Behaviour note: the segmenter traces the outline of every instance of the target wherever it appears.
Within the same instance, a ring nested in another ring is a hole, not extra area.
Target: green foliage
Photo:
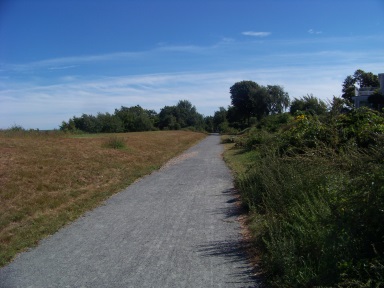
[[[241,194],[242,200],[254,216],[251,223],[256,244],[262,252],[261,259],[268,283],[273,287],[312,287],[317,286],[336,287],[383,287],[384,280],[384,193],[384,114],[365,108],[355,109],[346,113],[340,113],[341,102],[334,99],[330,112],[321,117],[310,114],[299,114],[282,122],[280,129],[273,127],[276,119],[266,120],[256,128],[251,129],[235,140],[238,146],[248,151],[248,168],[236,177],[236,184]]]
[[[224,107],[220,107],[219,110],[214,113],[213,119],[214,131],[221,132],[221,133],[226,131],[228,129],[229,125],[227,118],[227,111]]]
[[[256,106],[253,100],[256,100],[256,98],[262,98],[263,94],[261,88],[261,86],[256,83],[252,81],[242,81],[236,83],[230,87],[231,100],[232,105],[237,108],[239,115],[242,115],[242,121],[245,122],[245,121],[249,122],[249,118],[256,113],[263,113],[264,111],[256,111]],[[262,99],[260,99],[259,104],[259,109],[262,109]],[[256,93],[261,92],[261,97],[256,97]]]
[[[18,125],[14,124],[16,125],[14,125],[7,129],[9,131],[14,132],[18,132],[25,131],[25,130],[22,126]]]
[[[151,118],[152,111],[148,111],[138,105],[131,107],[126,107],[122,106],[119,110],[115,108],[115,115],[121,120],[123,128],[123,132],[133,132],[146,131],[150,131],[154,129],[154,117]]]
[[[106,139],[103,146],[106,148],[118,149],[122,149],[126,148],[126,146],[125,142],[123,138],[117,136],[113,136]]]
[[[274,141],[275,141],[274,135],[265,130],[260,130],[255,128],[251,128],[246,130],[247,131],[241,134],[243,135],[238,136],[235,141],[236,145],[236,147],[240,148],[244,148],[248,150],[254,149],[255,148],[261,145],[274,145]]]
[[[378,89],[373,93],[373,94],[368,97],[368,101],[372,106],[372,108],[379,111],[384,108],[384,95],[379,92]]]
[[[276,85],[269,85],[266,87],[258,84],[252,81],[242,81],[236,83],[230,87],[231,99],[231,103],[236,109],[235,111],[243,123],[247,123],[250,127],[250,118],[255,117],[259,120],[267,115],[281,113],[288,107],[290,102],[288,93],[280,86]]]
[[[278,85],[268,85],[267,88],[268,94],[267,101],[267,105],[268,113],[271,114],[276,114],[283,113],[288,107],[290,103],[290,99],[288,93],[284,91],[283,87]]]
[[[288,113],[282,113],[280,114],[276,114],[266,117],[259,122],[257,124],[257,128],[265,130],[269,132],[278,132],[278,131],[286,129],[288,125],[288,123],[292,122],[293,116]]]
[[[366,72],[360,69],[359,69],[355,71],[353,75],[351,75],[347,76],[342,85],[342,93],[343,91],[342,98],[345,99],[350,104],[348,105],[352,105],[352,99],[355,95],[355,86],[357,83],[358,87],[358,88],[367,87],[379,87],[379,83],[378,76],[370,72]]]
[[[176,106],[166,106],[162,108],[159,114],[159,120],[158,127],[163,130],[177,130],[189,127],[193,127],[197,130],[203,130],[205,125],[203,116],[196,111],[196,107],[192,105],[189,101],[185,100],[180,100]]]
[[[298,99],[295,98],[292,102],[290,108],[290,112],[293,116],[294,115],[299,112],[302,113],[314,115],[320,115],[325,114],[327,110],[327,106],[325,102],[315,97],[311,94]]]
[[[123,132],[123,125],[121,120],[115,115],[98,113],[98,115],[96,116],[84,114],[80,117],[75,116],[67,122],[63,121],[60,127],[60,131],[71,132],[76,132],[80,131],[90,133],[114,133]]]
[[[176,130],[188,128],[190,130],[202,131],[205,129],[212,129],[213,125],[209,123],[209,118],[205,119],[201,114],[197,113],[196,108],[188,100],[182,100],[175,106],[165,106],[158,115],[154,110],[147,110],[138,105],[130,107],[121,106],[120,110],[116,108],[114,114],[104,113],[98,113],[96,116],[84,114],[80,117],[75,116],[67,122],[63,121],[60,130],[70,132],[75,132],[79,131],[89,133],[109,133],[132,132],[149,131],[161,129],[166,130]]]

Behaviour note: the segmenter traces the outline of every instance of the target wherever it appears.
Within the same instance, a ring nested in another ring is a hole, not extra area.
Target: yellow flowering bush
[[[307,119],[307,117],[303,114],[301,114],[295,117],[295,121],[302,121]]]

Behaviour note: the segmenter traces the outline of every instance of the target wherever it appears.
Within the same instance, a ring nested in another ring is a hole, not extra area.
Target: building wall
[[[374,92],[378,87],[363,87],[363,88],[355,90],[355,94],[356,96],[351,98],[353,99],[355,108],[358,108],[364,106],[370,106],[370,104],[368,101],[369,96],[373,94]],[[378,74],[378,75],[380,87],[380,91],[384,96],[384,73],[383,73]]]

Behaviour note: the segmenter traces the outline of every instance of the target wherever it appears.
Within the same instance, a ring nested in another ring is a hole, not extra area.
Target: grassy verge
[[[234,171],[237,187],[240,192],[242,201],[249,210],[249,226],[253,239],[253,244],[260,252],[260,262],[265,272],[265,278],[269,287],[384,287],[384,229],[382,224],[384,220],[384,162],[383,131],[384,115],[362,110],[340,115],[333,119],[320,120],[315,117],[307,116],[293,120],[282,130],[271,133],[265,130],[253,129],[227,146],[227,150],[224,157]]]
[[[67,223],[76,219],[86,211],[97,206],[108,197],[126,187],[138,178],[143,176],[160,167],[167,161],[206,136],[201,133],[178,131],[150,132],[119,134],[89,135],[83,137],[54,133],[45,133],[11,132],[1,131],[0,137],[0,266],[6,264],[18,253],[34,245],[42,238],[53,233]]]

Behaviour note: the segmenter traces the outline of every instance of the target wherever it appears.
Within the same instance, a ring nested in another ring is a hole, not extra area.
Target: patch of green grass
[[[104,143],[104,147],[108,148],[117,149],[124,149],[127,147],[124,139],[120,137],[116,136],[111,136],[106,139]]]

